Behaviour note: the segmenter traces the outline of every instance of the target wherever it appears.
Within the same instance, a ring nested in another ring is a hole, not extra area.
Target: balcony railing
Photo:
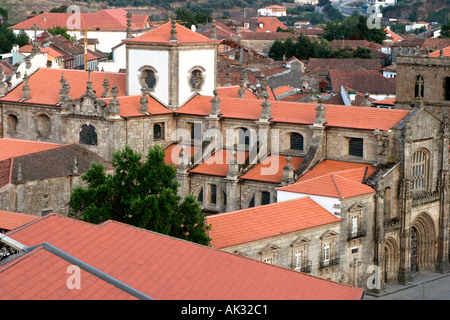
[[[311,273],[312,265],[311,260],[304,260],[306,261],[302,261],[300,265],[297,265],[294,263],[290,265],[290,268],[295,270],[298,271],[305,273]]]
[[[340,260],[337,254],[331,254],[326,260],[324,256],[321,256],[320,261],[320,269],[322,269],[338,265],[340,262]]]
[[[348,235],[348,240],[350,240],[366,236],[367,234],[366,228],[363,225],[355,230],[349,230]]]

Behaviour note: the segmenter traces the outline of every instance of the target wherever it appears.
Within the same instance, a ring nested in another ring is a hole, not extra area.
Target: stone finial
[[[102,85],[104,91],[101,96],[103,98],[110,97],[110,93],[108,92],[110,88],[110,85],[108,80],[106,76],[105,77],[105,78]]]
[[[245,83],[244,79],[241,78],[239,82],[240,89],[239,87],[238,94],[239,98],[245,98],[245,92],[246,94],[244,87]]]
[[[22,174],[22,168],[21,163],[19,163],[17,173],[17,182],[22,182],[23,177]]]
[[[120,103],[117,99],[118,94],[118,90],[116,84],[114,84],[111,90],[111,96],[114,98],[110,101],[109,106],[109,108],[107,113],[108,117],[112,118],[116,118],[120,117],[120,110],[119,105],[120,107]]]
[[[439,50],[439,57],[442,58],[444,57],[444,52],[442,48]]]
[[[187,154],[185,152],[186,146],[182,145],[181,148],[180,152],[178,156],[178,162],[177,171],[182,171],[180,172],[186,171],[186,170],[189,166],[189,158]]]
[[[216,26],[216,22],[217,14],[213,12],[211,15],[212,21],[212,26],[211,31],[210,38],[216,40],[217,38]]]
[[[70,91],[70,87],[68,82],[67,81],[64,76],[64,73],[62,73],[60,83],[61,87],[59,91],[59,104],[63,110],[66,110],[68,106],[72,99],[71,98],[69,95]]]
[[[30,69],[32,65],[30,59],[30,55],[29,55],[25,57],[24,60],[26,65],[26,69]]]
[[[372,107],[372,103],[369,99],[369,93],[366,92],[364,95],[365,99],[362,103],[361,106],[366,107]]]
[[[139,101],[140,103],[140,112],[144,114],[149,114],[148,109],[148,99],[146,95],[147,94],[145,89],[141,89],[142,95],[142,96]]]
[[[430,51],[429,47],[427,46],[425,49],[426,53],[426,57],[429,57]]]
[[[23,78],[23,82],[24,84],[22,88],[22,101],[25,100],[30,99],[31,97],[30,92],[31,90],[28,84],[29,80],[29,78],[26,72],[25,73]]]
[[[215,118],[222,114],[221,111],[221,101],[219,97],[218,99],[218,90],[216,89],[213,91],[214,97],[210,102],[211,102],[211,111],[209,115],[210,117],[214,117]]]
[[[239,173],[239,166],[238,161],[236,157],[237,153],[236,150],[232,150],[231,153],[231,157],[228,162],[229,166],[229,169],[227,174],[227,178],[231,179],[235,179],[238,177]]]
[[[268,101],[269,95],[267,92],[263,94],[263,96],[264,100],[261,105],[262,109],[262,113],[259,119],[259,121],[269,121],[271,118],[272,120],[271,109],[271,103]]]
[[[319,95],[318,99],[319,105],[315,108],[316,114],[316,118],[313,124],[315,125],[313,126],[323,126],[326,122],[327,124],[326,115],[326,110],[325,105],[324,107],[322,103],[322,99]]]
[[[132,18],[132,14],[131,12],[127,12],[126,16],[127,18],[127,24],[126,35],[126,39],[130,39],[133,38],[132,29],[131,27],[132,23],[131,24]]]
[[[266,93],[268,94],[267,83],[267,79],[264,74],[265,73],[261,73],[261,74],[258,78],[260,85],[260,93],[259,98],[263,100]]]
[[[177,41],[177,37],[176,22],[176,15],[173,11],[169,11],[168,14],[168,18],[170,19],[172,28],[171,31],[171,36],[170,41]]]
[[[38,43],[37,38],[37,31],[39,28],[36,24],[35,22],[34,24],[31,28],[34,32],[34,39],[33,41],[31,55],[36,55],[37,53],[41,53]]]
[[[294,169],[295,169],[290,163],[292,160],[291,156],[286,156],[286,159],[287,165],[283,167],[283,174],[282,185],[288,185],[294,182]]]
[[[95,100],[96,96],[94,92],[91,79],[91,74],[90,76],[91,71],[89,69],[88,74],[88,79],[85,93],[84,95],[89,97]]]

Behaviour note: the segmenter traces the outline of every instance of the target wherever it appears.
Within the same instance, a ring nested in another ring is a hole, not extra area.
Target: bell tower
[[[172,111],[181,107],[196,94],[211,95],[216,86],[217,58],[217,50],[220,42],[206,37],[176,23],[174,13],[169,13],[170,22],[162,25],[138,37],[125,40],[127,56],[127,95],[141,95],[141,88]]]

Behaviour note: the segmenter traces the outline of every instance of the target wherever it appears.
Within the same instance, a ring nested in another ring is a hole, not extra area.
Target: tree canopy
[[[13,44],[15,44],[19,45],[19,47],[29,44],[29,38],[27,34],[22,30],[17,35],[10,29],[8,29],[8,25],[5,24],[0,27],[0,53],[6,53],[11,52]]]
[[[353,15],[342,21],[331,21],[326,23],[324,27],[324,31],[323,38],[329,41],[336,40],[365,40],[376,43],[383,44],[383,42],[386,38],[386,32],[383,26],[371,28],[368,27],[367,22],[368,18],[364,16],[360,15],[360,16]]]
[[[176,181],[176,170],[174,165],[168,165],[164,162],[165,150],[159,146],[150,147],[146,159],[142,162],[142,155],[132,149],[127,145],[124,150],[113,153],[112,166],[114,170],[114,174],[108,174],[103,164],[94,162],[82,177],[86,185],[74,188],[70,201],[70,216],[89,222],[97,224],[109,220],[114,220],[197,243],[208,245],[210,241],[207,232],[209,228],[200,207],[194,196],[190,195],[183,200],[177,194],[179,184]]]
[[[300,34],[297,38],[291,37],[284,41],[276,40],[273,44],[269,52],[269,57],[276,60],[282,60],[284,57],[289,58],[293,56],[301,60],[306,60],[312,58],[369,58],[367,59],[373,58],[369,48],[359,47],[355,49],[349,47],[339,48],[333,48],[328,41],[324,39],[318,40],[310,40],[307,36]]]

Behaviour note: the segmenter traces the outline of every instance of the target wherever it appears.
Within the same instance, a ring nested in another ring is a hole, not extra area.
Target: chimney
[[[348,93],[350,101],[354,101],[356,98],[356,91],[349,91]]]

